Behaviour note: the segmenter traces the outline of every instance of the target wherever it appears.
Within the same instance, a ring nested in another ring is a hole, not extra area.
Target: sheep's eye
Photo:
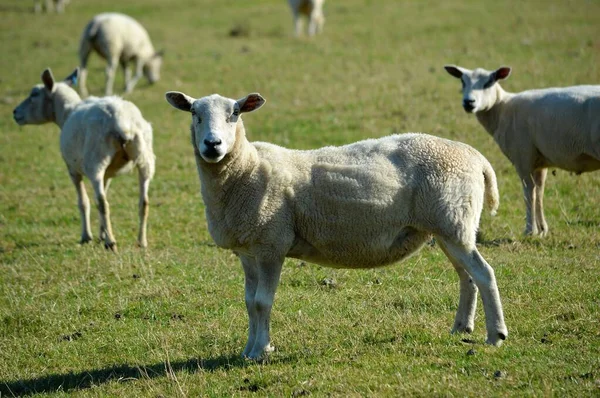
[[[237,109],[233,111],[232,116],[236,116],[236,118],[239,114],[239,109],[238,111]]]
[[[492,86],[495,82],[493,75],[484,85],[483,88],[486,89]]]

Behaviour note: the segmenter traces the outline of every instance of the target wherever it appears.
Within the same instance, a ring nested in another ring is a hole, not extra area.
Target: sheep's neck
[[[259,161],[256,149],[246,138],[243,124],[240,119],[237,125],[236,134],[236,140],[234,146],[228,155],[221,162],[214,164],[208,163],[203,160],[196,150],[196,157],[202,188],[202,195],[207,207],[211,207],[212,204],[223,203],[224,198],[229,195],[234,191],[236,186],[240,183],[244,184],[254,169],[258,167]]]
[[[54,121],[61,129],[68,118],[70,114],[77,105],[82,101],[77,92],[69,87],[68,89],[63,87],[56,89],[52,99],[53,103],[54,117]]]
[[[497,83],[495,93],[496,97],[492,107],[484,111],[477,112],[476,115],[477,119],[490,135],[494,136],[498,128],[504,106],[514,94],[504,91],[501,86]]]

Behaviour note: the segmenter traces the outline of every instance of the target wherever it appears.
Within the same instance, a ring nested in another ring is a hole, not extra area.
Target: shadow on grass
[[[254,363],[244,360],[237,354],[208,359],[201,359],[195,358],[184,361],[162,362],[150,365],[119,365],[75,373],[71,372],[62,374],[52,374],[36,378],[11,381],[0,380],[0,396],[26,396],[43,393],[49,393],[59,391],[67,392],[89,388],[93,386],[114,381],[125,382],[140,379],[149,379],[161,377],[167,377],[172,373],[182,371],[193,373],[200,370],[213,371],[223,369],[230,369],[238,367],[245,367]]]

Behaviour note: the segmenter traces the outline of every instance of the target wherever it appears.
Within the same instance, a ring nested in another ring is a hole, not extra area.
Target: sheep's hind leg
[[[76,173],[70,173],[71,179],[76,189],[78,198],[78,206],[80,213],[82,225],[82,230],[80,243],[85,244],[93,239],[90,227],[90,206],[89,199],[86,192],[84,183],[81,175]]]
[[[497,286],[493,269],[483,258],[474,246],[470,247],[461,244],[457,244],[445,238],[438,237],[446,252],[452,262],[461,267],[471,276],[480,292],[483,303],[485,315],[487,334],[487,339],[485,343],[498,346],[507,338],[508,332],[504,320],[500,296]]]
[[[138,245],[143,248],[147,248],[147,222],[149,211],[149,202],[148,193],[151,176],[148,170],[144,168],[139,168],[138,174],[139,182],[139,226]]]
[[[537,219],[536,210],[536,189],[532,174],[528,174],[526,177],[522,177],[523,190],[526,207],[526,224],[525,235],[538,235]]]
[[[262,355],[273,351],[273,347],[270,344],[270,317],[276,289],[278,285],[283,263],[283,259],[271,260],[258,259],[256,262],[257,278],[258,276],[256,291],[253,299],[250,305],[255,315],[256,334],[254,344],[251,350],[246,356],[250,359],[259,359]]]
[[[534,195],[535,203],[535,218],[537,229],[538,234],[543,237],[548,234],[549,230],[547,223],[544,216],[543,203],[544,190],[545,186],[545,181],[547,174],[547,168],[542,169],[538,169],[533,172],[533,179],[535,186],[535,197]]]
[[[108,58],[108,64],[105,71],[106,75],[105,92],[105,96],[109,96],[113,94],[114,81],[117,67],[118,63],[118,58]]]
[[[439,242],[441,248],[450,260],[455,269],[458,274],[460,282],[460,290],[459,303],[453,327],[451,333],[472,333],[474,329],[474,323],[477,299],[477,294],[478,290],[471,277],[466,271],[447,250],[443,242]]]
[[[106,192],[102,176],[91,179],[91,180],[95,193],[96,200],[99,212],[101,233],[104,237],[105,248],[110,249],[114,252],[117,252],[117,246],[113,234],[110,219],[110,214],[109,205],[106,196]]]

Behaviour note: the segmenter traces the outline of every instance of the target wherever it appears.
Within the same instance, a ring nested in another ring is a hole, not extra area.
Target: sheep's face
[[[49,122],[53,120],[53,110],[51,94],[41,83],[33,87],[28,97],[15,108],[13,112],[13,118],[19,125],[34,124],[41,124]]]
[[[192,112],[192,143],[204,161],[208,163],[217,163],[224,159],[233,149],[236,140],[237,126],[241,113],[253,111],[261,107],[266,101],[259,94],[254,93],[236,101],[216,94],[198,99],[193,98],[178,92],[167,92],[166,97],[168,102],[177,109]]]
[[[153,84],[157,82],[160,78],[160,71],[162,64],[162,55],[156,53],[149,61],[144,64],[143,70],[144,74],[150,83]]]
[[[76,84],[79,72],[78,68],[62,82],[56,83],[50,69],[48,67],[42,74],[42,78],[43,84],[34,85],[28,97],[15,108],[13,112],[13,118],[19,125],[34,124],[41,124],[54,121],[55,117],[53,101],[53,95],[57,88],[61,84],[66,84],[69,86]]]
[[[462,105],[465,111],[469,113],[474,113],[491,109],[495,103],[497,98],[497,87],[496,83],[500,80],[505,79],[509,76],[511,69],[508,67],[502,67],[494,71],[489,71],[479,68],[471,70],[452,65],[446,65],[445,68],[449,74],[461,80],[462,86]]]

